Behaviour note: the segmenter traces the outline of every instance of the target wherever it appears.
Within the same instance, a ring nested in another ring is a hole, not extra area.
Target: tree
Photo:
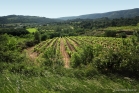
[[[39,32],[38,31],[34,33],[34,39],[35,43],[40,43],[41,40],[41,36]]]

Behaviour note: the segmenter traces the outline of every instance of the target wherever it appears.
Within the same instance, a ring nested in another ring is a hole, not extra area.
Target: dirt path
[[[37,58],[39,54],[37,52],[33,52],[34,47],[30,47],[32,48],[27,48],[26,51],[27,54],[31,60],[35,60]]]
[[[63,57],[63,60],[65,64],[64,63],[65,68],[69,68],[70,64],[70,59],[68,53],[66,52],[63,38],[61,38],[60,41],[60,51]]]

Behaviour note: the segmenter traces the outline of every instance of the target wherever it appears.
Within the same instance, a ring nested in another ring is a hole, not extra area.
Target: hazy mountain
[[[139,8],[134,8],[136,9],[131,9],[125,10],[115,11],[104,13],[102,13],[90,14],[78,16],[68,17],[64,17],[58,18],[64,20],[69,20],[78,18],[83,19],[95,19],[104,17],[113,18],[121,18],[121,17],[125,18],[129,18],[137,16],[139,16]]]
[[[111,18],[121,18],[121,17],[125,18],[129,18],[137,16],[139,16],[139,8],[134,8],[136,9],[123,10],[119,11],[115,11],[104,13],[90,14],[78,16],[67,17],[63,17],[55,19],[48,18],[35,16],[30,16],[16,15],[12,15],[4,16],[0,17],[0,24],[13,23],[48,23],[55,22],[59,22],[63,20],[67,20],[78,19],[94,19],[106,17]]]
[[[15,15],[7,15],[9,16],[4,16],[0,17],[0,22],[1,24],[12,23],[45,23],[58,22],[62,20],[57,19],[52,19],[43,17],[31,16]]]

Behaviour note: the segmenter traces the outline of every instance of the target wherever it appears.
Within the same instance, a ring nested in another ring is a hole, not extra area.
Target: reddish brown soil
[[[68,53],[66,52],[63,38],[61,38],[60,41],[60,51],[63,57],[63,60],[65,64],[64,65],[65,68],[69,68],[70,64],[70,59]]]

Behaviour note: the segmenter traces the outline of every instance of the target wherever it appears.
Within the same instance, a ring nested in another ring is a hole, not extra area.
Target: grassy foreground
[[[120,77],[118,78],[114,75],[113,75],[110,77],[103,75],[94,75],[94,77],[90,79],[84,78],[83,78],[80,76],[78,76],[82,78],[78,78],[73,75],[76,72],[71,69],[65,69],[63,68],[62,70],[66,72],[67,73],[59,73],[54,71],[53,73],[49,71],[46,70],[45,74],[42,75],[44,76],[27,76],[19,74],[13,74],[6,72],[6,73],[1,75],[0,77],[0,81],[4,81],[2,82],[0,82],[0,92],[3,93],[113,93],[111,92],[117,93],[121,93],[122,90],[125,93],[134,93],[139,92],[139,83],[136,81],[132,79],[132,80],[128,78],[124,77],[125,78]]]

